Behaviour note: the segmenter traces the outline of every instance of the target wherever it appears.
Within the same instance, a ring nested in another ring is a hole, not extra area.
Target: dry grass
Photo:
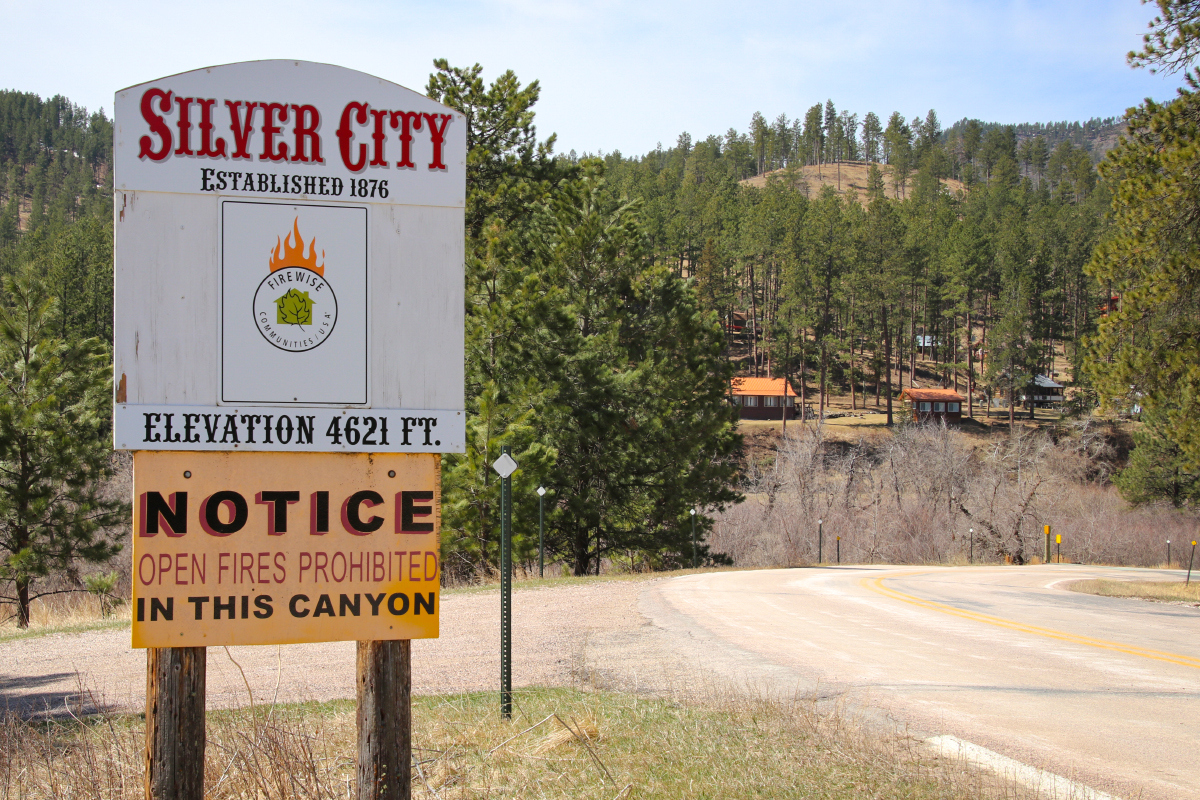
[[[0,643],[17,639],[56,633],[76,633],[86,631],[126,627],[130,625],[130,608],[126,601],[112,610],[103,608],[100,599],[84,592],[54,596],[36,601],[31,606],[31,623],[29,628],[22,630],[17,627],[14,607],[0,604],[0,615],[5,621],[0,624]]]
[[[870,164],[858,161],[845,161],[840,164],[840,179],[838,164],[806,165],[795,170],[796,188],[815,198],[824,186],[830,186],[842,196],[854,192],[864,207],[868,201],[867,192],[868,177]],[[743,180],[742,185],[762,187],[771,179],[784,181],[788,180],[787,170],[778,170]],[[894,197],[898,194],[892,178],[891,166],[880,164],[880,168],[883,173],[887,197]],[[965,185],[956,179],[945,178],[941,182],[946,191],[952,195],[965,191]],[[908,179],[906,190],[910,194],[914,190],[915,178],[914,172]]]
[[[726,694],[692,702],[562,689],[536,689],[517,692],[514,718],[507,723],[499,718],[495,693],[415,698],[413,796],[452,800],[489,797],[592,798],[905,798],[909,800],[1033,797],[985,773],[931,756],[917,740],[900,734],[880,736],[834,713],[819,712],[811,698],[770,701]],[[352,703],[340,702],[209,713],[205,795],[211,799],[343,798],[353,794],[354,712]],[[0,726],[0,798],[30,800],[45,798],[141,798],[143,721],[135,716],[96,716],[83,719],[29,722],[10,717]]]
[[[1179,602],[1200,603],[1200,574],[1196,579],[1186,586],[1183,581],[1128,581],[1099,579],[1076,581],[1066,587],[1073,591],[1111,597],[1136,598],[1164,602]]]

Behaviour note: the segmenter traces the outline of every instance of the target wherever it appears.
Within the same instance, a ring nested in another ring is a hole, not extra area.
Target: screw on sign
[[[204,793],[206,646],[357,640],[358,735],[357,794],[359,800],[397,800],[410,797],[410,639],[437,637],[440,611],[440,454],[465,452],[462,313],[463,290],[466,121],[462,114],[396,84],[337,66],[267,59],[185,72],[120,90],[114,103],[114,386],[113,447],[134,453],[133,601],[132,645],[147,649],[146,797],[156,800],[202,800]],[[402,305],[413,313],[386,315],[367,311]]]

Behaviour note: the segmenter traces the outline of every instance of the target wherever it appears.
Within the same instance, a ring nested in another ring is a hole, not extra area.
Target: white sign
[[[292,61],[259,61],[201,69],[119,91],[115,106],[115,239],[114,444],[118,449],[418,452],[464,451],[463,379],[463,207],[465,192],[466,125],[464,116],[403,87],[340,67]]]
[[[519,467],[514,459],[508,454],[504,453],[493,462],[493,469],[503,478],[507,478]]]
[[[367,246],[369,209],[363,206],[274,203],[238,200],[221,202],[221,399],[223,403],[317,404],[362,405],[368,403],[368,297]]]
[[[465,445],[465,414],[461,411],[437,410],[396,410],[237,406],[116,405],[115,422],[120,438],[115,445],[121,450],[243,450],[247,451],[425,453],[461,452]]]
[[[373,201],[463,207],[465,194],[466,124],[461,114],[400,86],[369,75],[336,66],[299,61],[277,60],[222,65],[175,75],[117,92],[115,107],[115,190],[131,190],[350,201]]]

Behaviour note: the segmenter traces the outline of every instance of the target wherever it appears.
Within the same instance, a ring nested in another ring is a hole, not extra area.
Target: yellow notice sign
[[[438,637],[440,596],[440,456],[433,454],[388,454],[176,452],[141,451],[134,454],[133,648],[269,644],[350,640],[388,640]]]

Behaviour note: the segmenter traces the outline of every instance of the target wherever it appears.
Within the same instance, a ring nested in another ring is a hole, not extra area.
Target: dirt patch
[[[514,591],[514,686],[570,686],[588,671],[610,675],[610,685],[625,683],[623,676],[653,673],[664,654],[654,638],[638,635],[649,630],[649,623],[637,610],[638,593],[655,580],[603,581]],[[0,644],[0,705],[24,713],[59,713],[66,707],[140,711],[144,704],[145,652],[131,648],[129,629],[52,634]],[[355,642],[246,647],[213,647],[208,650],[208,701],[215,708],[239,706],[251,692],[255,702],[322,701],[355,697]],[[496,689],[499,672],[499,592],[493,589],[443,595],[440,638],[413,642],[413,691],[418,694],[438,694]]]
[[[794,168],[790,175],[787,169],[778,170],[741,181],[743,185],[764,187],[769,180],[792,180],[797,188],[814,199],[825,186],[830,186],[840,195],[857,194],[859,202],[865,207],[868,201],[867,186],[870,163],[857,161],[846,161],[839,164],[812,165]],[[891,166],[879,164],[884,176],[885,191],[889,198],[898,197],[893,179]],[[952,194],[966,191],[965,185],[957,180],[948,178],[941,181],[946,190]],[[914,172],[907,182],[907,191],[912,192],[915,176]],[[899,197],[905,196],[903,188]]]

